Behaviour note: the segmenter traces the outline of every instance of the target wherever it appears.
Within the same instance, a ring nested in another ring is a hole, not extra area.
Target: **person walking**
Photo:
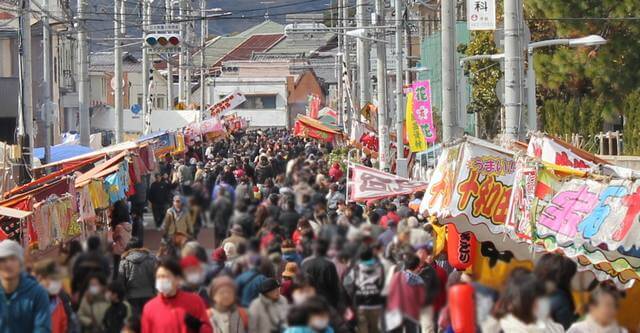
[[[155,174],[154,180],[151,184],[149,188],[147,197],[151,205],[152,212],[155,224],[157,228],[160,228],[165,217],[168,204],[170,200],[171,194],[171,190],[169,185],[161,174]]]
[[[14,240],[2,240],[0,244],[0,333],[28,332],[41,333],[51,332],[51,319],[49,297],[47,291],[38,283],[34,277],[24,271],[24,256],[22,247]]]
[[[392,277],[389,286],[385,317],[386,331],[391,332],[399,332],[416,333],[420,332],[419,319],[421,308],[425,305],[426,295],[424,280],[417,274],[420,269],[420,260],[414,253],[406,253],[404,260],[404,270],[396,272]]]
[[[252,302],[249,308],[249,332],[254,333],[265,333],[280,332],[284,327],[288,305],[287,301],[280,293],[280,286],[276,279],[268,278],[262,282],[259,297]]]
[[[127,251],[123,252],[119,270],[119,278],[123,283],[125,290],[126,299],[132,307],[132,313],[137,316],[141,315],[144,304],[150,299],[155,296],[154,283],[155,268],[157,263],[157,258],[148,249],[137,247],[137,240],[132,239],[127,247]]]
[[[180,233],[189,236],[193,236],[193,226],[190,222],[190,216],[185,206],[183,198],[177,194],[173,199],[173,206],[167,210],[162,228],[164,232],[165,240],[173,240],[175,234]]]
[[[72,309],[71,298],[63,289],[63,281],[64,276],[60,267],[55,261],[46,259],[35,263],[33,269],[33,273],[42,287],[46,289],[49,295],[49,301],[51,316],[51,333],[76,333],[80,332],[80,327],[77,316]]]
[[[89,282],[87,290],[84,294],[78,311],[78,315],[82,328],[82,333],[103,333],[104,331],[103,320],[106,312],[110,305],[109,301],[105,297],[106,277],[98,275],[89,276]]]
[[[141,333],[173,333],[177,332],[184,333],[188,332],[209,333],[213,333],[212,326],[206,312],[206,306],[202,300],[198,295],[180,290],[180,285],[183,278],[183,273],[179,263],[175,259],[167,258],[159,263],[156,272],[155,286],[158,292],[158,296],[149,301],[144,307],[141,320]]]
[[[587,306],[587,314],[583,320],[575,323],[567,330],[567,333],[589,333],[593,332],[612,333],[627,333],[627,330],[619,325],[616,319],[618,313],[621,294],[614,286],[602,283],[591,292]]]
[[[371,248],[366,248],[361,252],[359,261],[346,275],[343,282],[344,287],[350,299],[357,316],[357,333],[375,333],[380,332],[380,327],[384,304],[384,298],[382,294],[385,279],[383,266],[375,257]]]
[[[225,276],[221,276],[214,279],[211,284],[210,291],[210,295],[212,302],[212,306],[208,311],[215,332],[234,333],[244,333],[248,332],[249,326],[249,318],[247,310],[237,305],[236,286],[232,278]]]

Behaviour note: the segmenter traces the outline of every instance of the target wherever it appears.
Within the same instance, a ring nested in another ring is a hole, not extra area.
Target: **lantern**
[[[451,326],[454,332],[459,333],[476,333],[476,320],[474,298],[474,289],[472,285],[465,283],[461,284],[457,284],[449,288],[448,294],[449,310]]]
[[[447,250],[448,260],[451,265],[458,270],[464,270],[468,268],[472,265],[475,254],[476,253],[477,241],[473,233],[469,232],[460,233],[454,224],[447,224]]]

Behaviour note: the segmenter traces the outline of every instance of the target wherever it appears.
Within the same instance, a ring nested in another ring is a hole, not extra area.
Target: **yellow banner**
[[[420,152],[426,150],[427,146],[423,131],[417,123],[414,118],[413,111],[413,92],[408,92],[406,100],[406,106],[405,121],[410,149],[411,152]]]

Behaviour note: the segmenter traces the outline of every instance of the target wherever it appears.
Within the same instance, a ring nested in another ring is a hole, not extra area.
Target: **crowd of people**
[[[84,242],[73,241],[62,245],[60,256],[35,262],[26,261],[22,246],[11,240],[0,241],[0,332],[72,332],[215,333],[455,332],[459,305],[448,297],[449,288],[461,284],[473,285],[475,314],[468,319],[478,332],[626,332],[615,320],[621,293],[607,284],[594,284],[586,309],[576,309],[570,283],[576,272],[576,264],[557,254],[545,254],[532,271],[515,268],[500,292],[477,284],[470,274],[451,268],[444,252],[434,253],[436,219],[416,213],[423,193],[357,204],[345,201],[346,171],[340,161],[330,161],[331,144],[292,136],[288,130],[274,130],[237,132],[225,139],[208,144],[194,143],[184,155],[163,157],[146,190],[126,202],[122,201],[110,208],[110,238],[90,237]],[[144,239],[143,214],[153,214],[153,222],[145,227],[161,230],[163,235],[161,249],[150,250]],[[201,229],[212,227],[214,236],[215,247],[207,249],[198,240]]]

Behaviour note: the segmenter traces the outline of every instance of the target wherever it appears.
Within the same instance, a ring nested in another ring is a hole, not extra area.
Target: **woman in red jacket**
[[[156,278],[155,285],[158,295],[147,303],[144,307],[141,320],[142,333],[214,333],[206,312],[206,307],[203,301],[198,295],[180,290],[179,286],[182,279],[182,271],[179,263],[172,259],[168,259],[162,261],[158,266],[155,277]]]

